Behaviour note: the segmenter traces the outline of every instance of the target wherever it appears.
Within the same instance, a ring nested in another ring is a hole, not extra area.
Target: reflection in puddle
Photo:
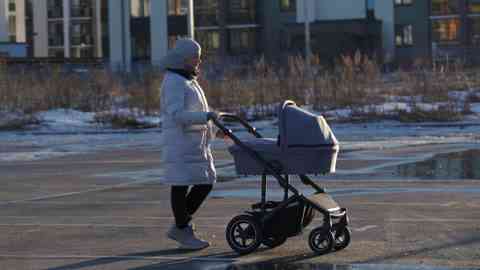
[[[453,268],[419,265],[395,265],[377,264],[379,265],[367,264],[341,265],[325,264],[292,263],[278,262],[262,262],[246,264],[231,264],[225,263],[205,262],[191,261],[193,262],[166,265],[164,264],[147,266],[145,267],[135,268],[132,270],[155,270],[159,269],[166,270],[186,269],[195,270],[381,270],[385,269],[396,270],[467,270],[472,270],[475,268]]]
[[[396,167],[396,172],[399,177],[427,179],[480,179],[480,150],[469,150],[469,151],[441,154],[435,156],[431,159],[424,161],[400,165]]]
[[[480,193],[480,188],[464,187],[466,188],[449,188],[448,190],[444,188],[401,188],[403,187],[395,188],[385,188],[351,188],[327,189],[328,193],[334,197],[378,194],[401,193],[428,192],[437,192],[474,193]],[[246,188],[248,189],[216,190],[212,192],[212,197],[223,198],[223,197],[232,198],[261,198],[260,189]],[[284,194],[283,190],[273,188],[268,190],[268,199],[282,199]],[[299,189],[300,192],[305,195],[311,195],[315,191],[310,188],[308,189]]]

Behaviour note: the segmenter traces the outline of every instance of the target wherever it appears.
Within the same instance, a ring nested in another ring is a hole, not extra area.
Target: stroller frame
[[[304,228],[308,226],[313,219],[315,212],[322,214],[323,218],[322,225],[314,229],[310,233],[308,242],[311,249],[319,255],[333,251],[343,249],[349,245],[351,232],[348,227],[347,209],[339,207],[337,203],[327,194],[326,190],[315,183],[306,175],[302,174],[298,175],[302,183],[313,188],[315,192],[314,196],[306,197],[289,183],[289,174],[281,175],[279,165],[267,161],[257,152],[244,144],[233,132],[222,124],[222,120],[229,120],[233,122],[238,122],[251,134],[257,138],[263,138],[260,133],[246,121],[236,115],[225,113],[220,113],[218,119],[211,120],[224,134],[245,151],[265,169],[261,179],[261,201],[252,205],[252,211],[245,211],[245,214],[234,217],[229,223],[226,230],[226,238],[231,248],[240,254],[247,254],[253,252],[262,244],[272,248],[276,247],[284,243],[290,237],[300,234]],[[282,202],[267,201],[267,175],[272,175],[284,190],[284,196]],[[275,230],[279,221],[283,224],[283,218],[292,214],[296,215],[295,224],[284,230],[280,228]],[[289,191],[293,194],[289,197]],[[236,240],[237,236],[241,241]],[[277,232],[272,233],[272,229]]]

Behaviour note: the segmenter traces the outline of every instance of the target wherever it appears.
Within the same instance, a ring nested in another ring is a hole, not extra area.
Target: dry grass
[[[399,71],[389,75],[389,80],[381,71],[380,65],[371,59],[358,53],[353,56],[340,57],[334,68],[322,67],[318,58],[311,59],[311,66],[309,70],[304,59],[300,57],[290,57],[284,65],[271,66],[262,58],[250,66],[225,71],[222,78],[213,80],[200,79],[211,106],[219,110],[242,114],[246,108],[253,108],[255,117],[265,117],[276,113],[271,105],[290,99],[301,105],[307,104],[319,111],[340,108],[351,108],[356,118],[375,119],[382,117],[381,112],[361,111],[366,107],[382,103],[399,96],[410,97],[412,112],[399,112],[398,119],[402,121],[431,120],[459,120],[462,114],[468,112],[469,102],[478,102],[480,98],[476,93],[469,94],[465,102],[461,103],[448,95],[449,91],[480,89],[480,77],[478,69],[468,69],[458,63],[444,66],[433,65],[428,68],[420,66],[409,72]],[[146,115],[156,114],[159,110],[159,88],[162,78],[162,73],[154,70],[139,74],[113,74],[105,70],[92,69],[84,73],[64,73],[59,66],[52,66],[34,71],[8,71],[5,65],[0,64],[0,111],[19,111],[29,113],[56,108],[67,108],[95,112],[108,111],[118,107],[137,108],[144,111]],[[443,102],[451,105],[439,107],[436,111],[425,112],[415,107],[415,102]]]

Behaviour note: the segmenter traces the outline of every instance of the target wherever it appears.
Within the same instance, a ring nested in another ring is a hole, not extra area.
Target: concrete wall
[[[16,7],[16,42],[26,42],[26,38],[25,11],[26,7],[25,0],[17,0],[15,1]]]
[[[167,24],[168,12],[167,1],[160,1],[151,1],[151,15],[150,19],[151,39],[151,63],[154,65],[159,65],[164,55],[166,55],[168,48],[168,33]]]
[[[365,18],[366,11],[365,10],[365,0],[334,0],[336,1],[328,0],[298,0],[297,3],[297,22],[304,22],[306,13],[312,21],[317,20],[328,20],[351,19]],[[305,9],[305,5],[307,6]],[[380,0],[385,1],[387,0]]]
[[[283,45],[287,42],[286,39],[285,32],[287,28],[287,24],[295,23],[297,19],[297,15],[296,12],[282,12],[280,9],[279,1],[257,1],[258,16],[259,24],[261,25],[260,32],[258,36],[258,43],[259,49],[267,58],[274,59],[278,57]],[[298,5],[301,5],[300,0],[296,2],[298,11]]]
[[[307,12],[311,21],[339,20],[358,19],[366,19],[366,0],[338,0],[334,1],[330,0],[299,0],[297,3],[297,22],[302,23],[305,19],[305,3],[307,6]],[[395,53],[394,40],[395,23],[394,22],[394,7],[393,0],[376,0],[371,2],[375,11],[375,18],[382,21],[382,46],[384,49],[384,58],[388,61],[393,58]]]
[[[334,1],[328,0],[317,0],[314,7],[316,15],[315,18],[317,20],[332,20],[351,19],[366,18],[365,0],[338,0]],[[384,2],[388,2],[388,0],[379,0]]]
[[[130,0],[109,0],[109,27],[110,49],[110,64],[112,69],[117,71],[119,70],[130,71],[131,65],[131,46],[130,23]]]
[[[384,61],[388,63],[394,60],[395,54],[395,46],[394,42],[395,36],[394,8],[394,1],[378,0],[375,3],[375,17],[382,21],[382,45],[384,52]]]
[[[46,18],[48,18],[47,9],[47,0],[34,0],[33,3],[33,23],[34,27],[33,32],[37,34],[34,35],[34,57],[48,57],[48,22]]]
[[[425,58],[429,58],[431,47],[430,37],[429,2],[431,1],[414,1],[412,6],[401,6],[395,8],[395,24],[402,25],[412,25],[413,31],[413,46],[401,47],[396,47],[395,53],[396,59],[399,63],[406,62],[412,62],[416,59]]]
[[[6,42],[9,40],[8,29],[8,21],[7,10],[8,0],[0,0],[0,42]]]

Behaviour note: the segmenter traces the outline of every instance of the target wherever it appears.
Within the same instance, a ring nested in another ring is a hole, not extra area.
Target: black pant
[[[192,215],[197,211],[208,195],[212,189],[214,185],[194,185],[189,190],[189,186],[172,186],[171,191],[171,204],[173,212],[175,219],[176,226],[179,228],[183,228],[187,227],[192,218]]]

